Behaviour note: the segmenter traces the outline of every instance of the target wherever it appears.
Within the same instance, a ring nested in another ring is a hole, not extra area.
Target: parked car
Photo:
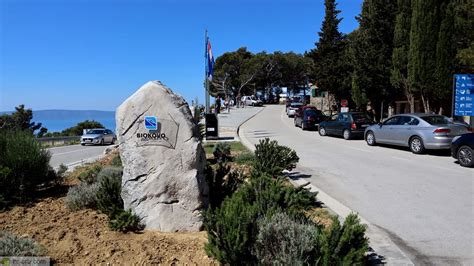
[[[320,124],[322,122],[327,120],[327,116],[319,110],[316,108],[312,106],[301,106],[296,112],[294,118],[294,122],[295,126],[298,126],[302,128],[302,130],[317,128]]]
[[[409,147],[412,152],[416,154],[421,154],[427,149],[450,149],[452,141],[454,137],[469,132],[465,126],[450,122],[447,117],[441,115],[427,114],[402,114],[390,117],[382,123],[368,127],[365,131],[365,139],[368,145],[372,146],[380,143],[403,146]]]
[[[256,96],[243,96],[241,99],[241,100],[244,104],[245,105],[258,106],[262,106],[263,104],[263,102],[255,97]]]
[[[363,137],[365,129],[375,123],[369,117],[366,113],[358,112],[347,112],[343,113],[340,113],[335,120],[325,121],[320,123],[319,128],[319,133],[321,136],[332,135],[341,136],[347,140],[358,137]]]
[[[453,158],[457,159],[460,165],[464,167],[473,167],[474,165],[473,150],[474,152],[474,133],[467,133],[453,138],[451,146],[451,154]]]
[[[113,144],[114,144],[116,140],[116,136],[111,130],[102,128],[98,128],[94,129],[91,129],[86,132],[86,134],[82,135],[81,138],[80,142],[83,146],[87,144],[97,144],[102,145],[106,143]]]
[[[303,104],[299,102],[292,102],[294,103],[289,103],[291,104],[287,107],[286,112],[288,117],[294,117],[295,114],[298,109],[303,106]]]

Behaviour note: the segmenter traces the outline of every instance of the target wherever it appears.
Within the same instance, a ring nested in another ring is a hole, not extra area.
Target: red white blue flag
[[[215,64],[214,59],[211,48],[211,44],[209,38],[207,38],[206,43],[206,56],[207,60],[206,75],[208,79],[208,80],[212,81],[213,76],[214,62]]]

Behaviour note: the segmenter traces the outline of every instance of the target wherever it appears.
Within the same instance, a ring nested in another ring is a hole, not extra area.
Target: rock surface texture
[[[202,226],[201,210],[207,205],[208,188],[204,178],[205,154],[199,139],[199,130],[194,122],[188,105],[181,96],[175,94],[168,88],[158,81],[150,81],[143,86],[118,107],[116,114],[116,133],[118,138],[120,154],[124,168],[124,173],[122,179],[122,197],[124,201],[125,209],[131,208],[134,213],[141,217],[147,229],[157,230],[165,232],[186,231],[198,231]]]

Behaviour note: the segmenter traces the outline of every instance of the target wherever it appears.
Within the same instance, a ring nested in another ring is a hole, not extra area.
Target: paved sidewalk
[[[219,137],[227,140],[234,141],[241,141],[237,133],[237,132],[241,124],[242,124],[249,119],[264,109],[266,107],[257,107],[247,106],[244,108],[238,108],[232,107],[230,112],[224,111],[219,114],[218,117]]]

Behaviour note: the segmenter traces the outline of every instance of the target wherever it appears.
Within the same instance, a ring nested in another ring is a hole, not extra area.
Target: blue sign
[[[454,77],[455,81],[454,104],[454,116],[474,116],[474,74],[455,74]]]
[[[157,118],[154,116],[145,116],[145,128],[149,130],[157,130],[158,128]]]

